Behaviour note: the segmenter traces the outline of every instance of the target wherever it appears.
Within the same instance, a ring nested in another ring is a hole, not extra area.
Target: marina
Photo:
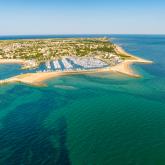
[[[57,60],[47,61],[39,66],[36,70],[38,72],[44,72],[61,71],[66,71],[83,70],[89,70],[102,68],[109,67],[109,65],[104,62],[101,61],[101,60],[89,57],[84,58],[70,57],[66,57],[68,58],[64,58]]]

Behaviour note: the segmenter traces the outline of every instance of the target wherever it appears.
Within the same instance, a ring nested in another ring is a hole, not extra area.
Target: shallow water
[[[34,87],[18,84],[14,84],[0,87],[0,165],[36,165],[41,164],[52,165],[56,164],[61,165],[67,165],[71,164],[76,165],[92,164],[97,165],[135,165],[164,165],[165,159],[165,128],[164,124],[165,118],[165,66],[165,36],[147,36],[125,35],[113,35],[113,42],[120,44],[129,52],[144,58],[154,61],[156,63],[149,65],[135,65],[132,67],[144,77],[138,79],[130,78],[125,76],[115,75],[111,73],[84,75],[65,76],[47,81],[48,87]],[[7,75],[9,71],[0,67],[0,75]],[[12,70],[12,72],[17,72],[17,68]]]

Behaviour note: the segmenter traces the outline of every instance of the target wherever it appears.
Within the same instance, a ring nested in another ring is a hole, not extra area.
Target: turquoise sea
[[[110,73],[67,76],[52,79],[46,82],[48,87],[35,87],[22,84],[16,84],[0,86],[0,165],[98,165],[165,165],[165,35],[89,35],[87,37],[105,36],[110,37],[114,43],[119,44],[129,52],[140,57],[155,61],[154,64],[148,65],[133,65],[134,70],[142,75],[142,78],[130,78],[122,75],[118,75]],[[0,79],[9,77],[18,73],[20,68],[18,65],[0,65]],[[63,36],[12,36],[0,37],[0,39],[39,38],[70,37],[71,35]],[[77,35],[75,37],[86,37],[87,35]]]

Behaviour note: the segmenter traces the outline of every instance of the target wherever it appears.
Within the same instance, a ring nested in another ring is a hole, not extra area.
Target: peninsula
[[[59,39],[44,39],[22,40],[10,40],[0,41],[0,64],[12,63],[17,63],[22,65],[22,74],[4,80],[0,80],[0,84],[16,82],[19,82],[36,85],[41,85],[43,81],[54,77],[59,76],[71,74],[84,74],[96,72],[116,72],[124,74],[135,77],[139,77],[140,76],[134,73],[130,66],[134,63],[151,63],[153,62],[132,55],[127,53],[120,47],[114,44],[107,38],[63,38]],[[24,74],[24,70],[29,71]]]

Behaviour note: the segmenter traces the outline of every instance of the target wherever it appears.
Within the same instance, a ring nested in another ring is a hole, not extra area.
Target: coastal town
[[[114,44],[107,38],[58,38],[60,39],[54,38],[56,39],[43,39],[21,40],[6,40],[0,41],[0,64],[20,64],[21,68],[18,75],[4,79],[0,79],[0,85],[3,84],[17,82],[36,85],[41,85],[42,81],[58,76],[66,75],[71,74],[83,74],[99,72],[112,72],[119,73],[134,77],[139,77],[139,75],[134,73],[130,66],[134,63],[151,63],[153,62],[132,55],[126,52],[120,47]]]
[[[0,59],[5,59],[12,60],[10,59],[24,60],[23,69],[39,68],[39,66],[44,64],[44,68],[38,71],[53,71],[79,69],[77,70],[84,69],[93,69],[106,67],[115,65],[121,62],[126,57],[119,54],[116,50],[116,46],[106,38],[75,38],[69,39],[46,39],[38,40],[40,39],[34,40],[20,40],[0,41]]]

